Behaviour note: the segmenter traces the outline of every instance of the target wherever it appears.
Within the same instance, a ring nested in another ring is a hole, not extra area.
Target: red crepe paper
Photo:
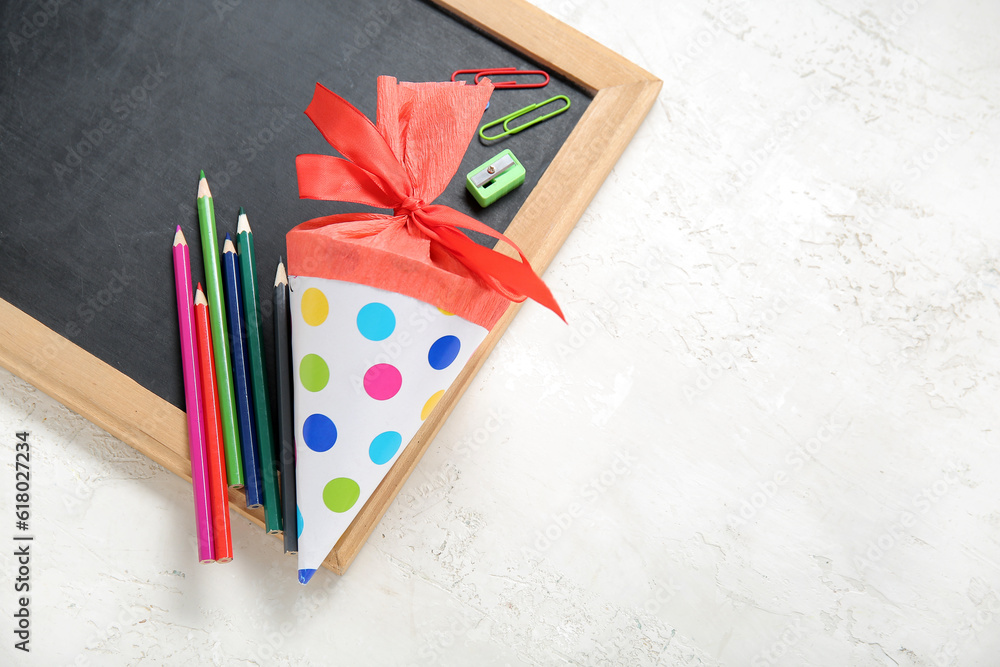
[[[478,124],[494,86],[488,80],[476,85],[457,83],[397,83],[393,77],[378,77],[377,127],[344,99],[318,84],[306,113],[329,143],[347,159],[326,155],[298,155],[296,163],[301,198],[345,201],[393,210],[392,215],[368,213],[340,214],[313,219],[294,228],[287,236],[290,273],[360,283],[400,293],[425,301],[490,329],[512,301],[520,302],[529,297],[564,317],[548,288],[531,268],[525,255],[505,236],[453,208],[430,204],[451,182]],[[518,253],[519,260],[472,242],[459,228],[480,232],[505,242]]]

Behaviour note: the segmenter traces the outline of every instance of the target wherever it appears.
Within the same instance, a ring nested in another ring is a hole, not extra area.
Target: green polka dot
[[[300,363],[300,380],[303,387],[309,391],[314,392],[321,391],[327,384],[329,380],[329,369],[322,357],[314,354],[306,354]]]
[[[351,479],[342,477],[331,480],[325,487],[323,491],[323,500],[327,508],[334,512],[341,513],[348,511],[354,506],[360,495],[360,489],[358,483]]]

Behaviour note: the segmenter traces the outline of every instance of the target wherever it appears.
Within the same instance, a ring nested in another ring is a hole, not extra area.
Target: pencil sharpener
[[[467,189],[482,207],[487,207],[503,196],[524,183],[526,170],[508,148],[467,174],[466,181]]]

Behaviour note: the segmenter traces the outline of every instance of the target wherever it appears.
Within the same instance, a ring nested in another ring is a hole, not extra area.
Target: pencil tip
[[[208,305],[207,299],[200,283],[199,282],[194,298],[194,305]]]
[[[316,572],[315,568],[311,569],[298,569],[298,580],[300,584],[304,585],[308,583]]]
[[[201,170],[200,173],[200,179],[206,179],[206,176],[204,170]]]
[[[223,254],[230,253],[236,254],[236,250],[231,238],[227,232],[223,248]]]
[[[200,199],[204,197],[212,197],[212,195],[205,176],[204,171],[202,171],[200,181],[199,180],[198,193],[197,198]]]
[[[276,272],[275,282],[274,284],[276,287],[280,285],[287,285],[288,281],[286,272],[285,267],[283,261],[279,260],[279,263]]]
[[[245,232],[248,233],[252,233],[249,225],[248,220],[243,207],[241,207],[238,221],[237,234],[238,235]]]
[[[173,243],[174,246],[181,245],[187,245],[185,237],[179,224],[176,229],[174,238]]]

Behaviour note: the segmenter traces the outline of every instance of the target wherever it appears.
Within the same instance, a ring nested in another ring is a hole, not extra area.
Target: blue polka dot
[[[303,527],[303,519],[300,510],[296,506],[297,522],[297,536],[301,538]]]
[[[461,346],[460,340],[456,337],[452,335],[447,335],[440,338],[432,344],[428,354],[428,361],[432,368],[439,370],[446,368],[454,362],[460,350]]]
[[[393,333],[396,322],[393,311],[387,306],[377,301],[366,305],[359,310],[357,317],[357,326],[361,334],[366,338],[373,341],[380,341],[386,339]]]
[[[378,465],[384,464],[391,460],[398,450],[402,441],[401,434],[394,431],[388,431],[380,434],[374,438],[370,446],[369,453],[372,462]]]
[[[312,450],[316,452],[323,452],[327,451],[336,443],[337,437],[337,430],[335,425],[326,415],[316,413],[307,417],[303,425],[303,438],[307,446]]]

